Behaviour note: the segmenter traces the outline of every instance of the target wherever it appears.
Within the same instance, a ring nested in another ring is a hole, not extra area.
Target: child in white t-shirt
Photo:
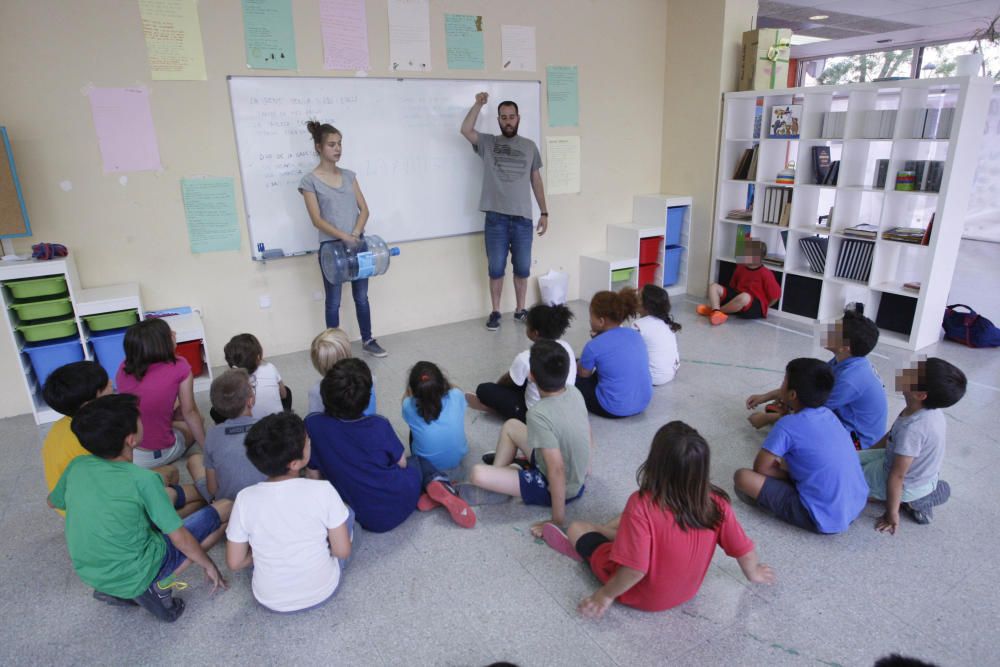
[[[264,361],[263,349],[258,339],[250,333],[235,335],[224,347],[224,353],[227,364],[232,368],[242,368],[250,375],[255,394],[255,402],[252,416],[256,419],[279,412],[291,410],[292,400],[291,390],[283,384],[280,374],[275,366],[269,362]],[[220,423],[215,414],[212,414],[213,419]]]
[[[671,316],[671,306],[668,293],[661,287],[651,284],[646,284],[640,294],[640,305],[639,312],[641,317],[633,321],[632,327],[640,333],[647,347],[651,377],[653,386],[665,384],[673,379],[679,366],[679,352],[675,333],[681,330],[681,325],[675,322]]]
[[[238,492],[226,532],[227,537],[226,558],[228,567],[233,571],[253,566],[252,588],[255,599],[268,609],[278,612],[292,612],[316,607],[331,598],[339,585],[342,567],[351,554],[354,517],[330,482],[299,477],[310,459],[310,444],[302,419],[290,412],[282,412],[264,418],[253,426],[247,434],[245,444],[248,458],[268,479]]]
[[[537,385],[529,376],[530,347],[516,356],[508,372],[494,383],[483,383],[478,386],[475,394],[466,394],[469,407],[498,414],[505,420],[514,418],[525,423],[527,409],[538,403],[541,398]],[[553,340],[560,344],[569,355],[570,365],[566,386],[573,386],[576,376],[575,354],[570,344],[561,338],[569,326],[574,315],[566,305],[537,304],[528,311],[526,319],[526,335],[532,343],[541,340]]]

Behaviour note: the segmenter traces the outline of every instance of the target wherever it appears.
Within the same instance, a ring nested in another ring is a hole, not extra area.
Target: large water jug
[[[321,244],[320,253],[321,269],[327,282],[337,284],[379,275],[388,271],[391,256],[397,256],[401,253],[398,247],[389,247],[381,237],[374,235],[363,237],[354,248],[349,248],[344,242],[329,242]]]

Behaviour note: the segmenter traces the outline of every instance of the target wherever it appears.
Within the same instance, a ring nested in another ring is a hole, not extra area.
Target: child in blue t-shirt
[[[420,504],[429,509],[443,504],[456,523],[465,528],[474,527],[476,518],[474,512],[455,492],[448,479],[426,459],[416,455],[406,458],[403,446],[386,418],[379,415],[365,416],[363,412],[369,401],[372,385],[372,375],[365,361],[348,357],[336,363],[323,379],[321,389],[325,412],[310,414],[304,422],[312,443],[307,476],[316,479],[324,477],[336,488],[345,503],[354,509],[358,523],[368,531],[387,532],[402,523]]]
[[[824,405],[834,385],[833,374],[828,365],[816,359],[798,358],[788,363],[778,399],[791,411],[779,420],[764,442],[754,462],[753,469],[740,469],[735,473],[734,482],[738,494],[789,523],[815,532],[828,534],[843,532],[860,513],[867,502],[868,487],[850,437],[836,416]]]
[[[438,470],[449,470],[458,466],[468,449],[464,427],[464,420],[467,403],[464,393],[460,389],[452,387],[438,366],[429,361],[419,361],[410,370],[408,386],[402,405],[402,416],[410,428],[411,436],[410,448],[412,453],[426,459]]]
[[[836,380],[825,406],[836,414],[850,435],[856,449],[868,449],[877,442],[885,432],[888,410],[887,399],[882,382],[870,361],[866,357],[874,349],[879,337],[877,325],[871,320],[856,311],[847,311],[841,319],[828,329],[823,341],[825,348],[835,355],[828,363]],[[754,413],[748,420],[757,428],[774,423],[786,412],[778,405],[773,412]],[[752,409],[758,405],[778,399],[778,390],[747,398],[747,408]]]
[[[624,321],[639,314],[639,299],[634,289],[626,288],[620,292],[602,291],[593,296],[589,310],[592,338],[585,346],[578,364],[576,386],[582,394],[589,412],[608,418],[626,417],[640,413],[646,408],[652,397],[652,383],[646,345],[639,331],[621,326]]]

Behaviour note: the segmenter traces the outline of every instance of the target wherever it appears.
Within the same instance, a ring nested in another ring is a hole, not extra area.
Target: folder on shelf
[[[835,271],[836,277],[865,282],[869,279],[875,242],[866,240],[854,239],[843,239]]]
[[[813,236],[800,239],[799,244],[805,256],[809,270],[818,274],[823,274],[825,267],[826,254],[828,245],[828,237]]]

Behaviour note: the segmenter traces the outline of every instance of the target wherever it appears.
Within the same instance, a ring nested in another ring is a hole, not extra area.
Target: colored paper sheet
[[[545,193],[551,195],[566,194],[578,194],[581,190],[581,167],[580,136],[556,136],[546,138],[546,161],[545,166],[546,182]]]
[[[200,26],[196,0],[138,0],[151,71],[153,80],[206,80],[206,74]]]
[[[105,173],[157,170],[162,169],[149,100],[149,90],[138,88],[90,88],[88,94]]]
[[[240,234],[235,203],[234,184],[232,177],[181,179],[182,196],[189,236],[191,252],[198,253],[239,250],[240,246]]]
[[[445,28],[447,63],[449,69],[481,70],[485,68],[484,56],[483,17],[477,15],[445,14]]]
[[[324,68],[335,70],[370,70],[370,62],[366,9],[364,0],[320,0],[320,20],[324,51]]]
[[[501,31],[502,69],[506,71],[536,71],[536,51],[535,28],[530,26],[502,25]]]
[[[429,71],[431,67],[430,44],[429,0],[388,0],[390,52],[390,66],[393,71]]]
[[[579,126],[578,75],[578,67],[574,66],[550,66],[546,68],[548,112],[549,127]]]
[[[291,0],[242,0],[247,66],[256,69],[297,69],[296,52]]]

